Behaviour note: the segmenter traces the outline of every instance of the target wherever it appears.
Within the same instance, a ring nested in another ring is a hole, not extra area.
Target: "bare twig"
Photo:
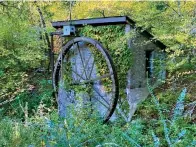
[[[14,95],[10,98],[9,99],[4,101],[0,103],[0,107],[6,104],[14,101],[18,99],[18,97],[16,97],[16,94],[20,93],[24,91],[24,89],[20,89],[22,90],[18,90],[13,93]]]
[[[6,100],[0,103],[0,106],[2,106],[6,104],[16,100],[18,97],[13,96],[13,97],[8,100]]]
[[[167,3],[169,2],[165,2],[165,5],[170,8],[180,17],[181,15],[172,7]]]

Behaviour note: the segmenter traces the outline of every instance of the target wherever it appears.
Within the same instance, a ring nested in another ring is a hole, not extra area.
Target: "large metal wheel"
[[[61,85],[67,94],[65,99],[70,99],[74,105],[79,94],[82,98],[82,100],[86,102],[91,102],[88,106],[92,106],[92,110],[98,110],[100,113],[104,123],[108,121],[114,112],[117,104],[119,93],[119,88],[117,75],[114,64],[108,52],[99,42],[87,37],[76,37],[68,42],[64,45],[61,52],[58,57],[54,68],[53,79],[53,86],[58,96],[58,92]],[[59,83],[63,83],[63,87],[61,84]]]

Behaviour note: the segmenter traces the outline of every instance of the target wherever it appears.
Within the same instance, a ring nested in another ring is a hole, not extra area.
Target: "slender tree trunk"
[[[37,10],[40,16],[40,21],[42,25],[44,32],[45,37],[48,48],[48,55],[49,59],[48,72],[50,67],[51,62],[50,64],[51,54],[51,45],[49,35],[46,30],[46,25],[44,17],[40,7],[39,8],[39,4],[38,6],[36,1],[34,2],[37,8]]]

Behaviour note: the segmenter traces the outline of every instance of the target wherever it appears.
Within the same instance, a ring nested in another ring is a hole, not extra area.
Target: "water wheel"
[[[92,107],[91,110],[98,111],[103,120],[104,124],[108,121],[113,114],[117,104],[119,93],[118,79],[114,64],[111,57],[106,49],[97,41],[90,38],[84,37],[76,37],[65,44],[62,49],[59,55],[55,64],[53,76],[53,86],[59,99],[60,94],[64,100],[61,100],[61,103],[68,103],[62,107],[66,107],[71,104],[76,105],[78,102],[78,97],[80,97],[82,101],[83,107],[87,104],[91,104],[87,107]]]

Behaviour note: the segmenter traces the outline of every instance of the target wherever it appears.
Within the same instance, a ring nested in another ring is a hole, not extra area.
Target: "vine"
[[[102,43],[102,44],[109,52],[114,62],[115,66],[117,70],[119,80],[120,90],[120,95],[122,96],[124,92],[124,90],[126,86],[126,82],[127,72],[130,68],[132,64],[132,54],[130,48],[128,48],[127,39],[128,39],[128,35],[125,34],[124,25],[120,25],[118,26],[102,26],[98,27],[86,26],[84,28],[80,30],[80,32],[83,36],[87,36],[92,38]],[[97,72],[106,73],[107,68],[105,64],[104,66],[104,60],[103,58],[98,58],[99,60],[98,65],[96,65],[98,68],[103,70]],[[97,56],[99,57],[99,55],[95,55]]]

